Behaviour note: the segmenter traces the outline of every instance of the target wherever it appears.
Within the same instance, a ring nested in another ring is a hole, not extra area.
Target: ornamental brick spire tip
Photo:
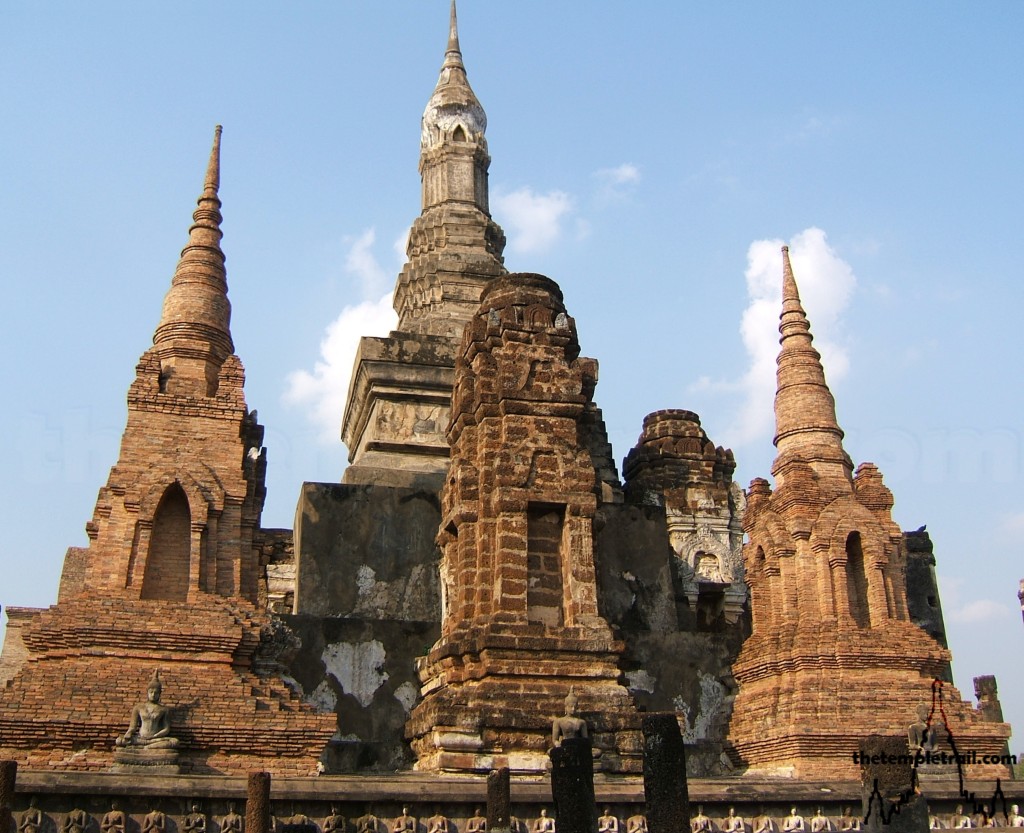
[[[777,360],[777,389],[775,399],[776,430],[774,442],[779,452],[773,470],[777,475],[783,461],[796,456],[812,463],[840,463],[847,471],[848,478],[852,473],[852,465],[842,446],[843,432],[837,421],[834,398],[827,384],[819,353],[813,346],[809,322],[801,301],[790,259],[788,246],[782,246],[783,269],[782,308],[779,327],[781,348]]]
[[[195,388],[196,392],[212,391],[221,365],[234,350],[230,332],[230,304],[227,297],[225,257],[220,245],[222,236],[219,191],[220,177],[220,148],[222,128],[219,124],[215,129],[214,138],[203,186],[189,231],[189,239],[182,251],[168,292],[165,296],[161,318],[153,338],[167,379],[172,379],[171,388]]]

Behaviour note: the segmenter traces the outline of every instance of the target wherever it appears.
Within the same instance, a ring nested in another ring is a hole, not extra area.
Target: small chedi
[[[628,692],[619,682],[618,660],[624,649],[598,610],[592,523],[597,508],[596,485],[599,481],[587,442],[585,420],[597,380],[597,362],[581,356],[574,323],[554,282],[540,275],[516,274],[494,280],[485,291],[477,315],[467,324],[457,361],[448,438],[453,453],[442,496],[441,544],[442,634],[421,665],[422,701],[413,711],[406,729],[422,769],[486,770],[506,765],[515,770],[545,770],[547,727],[573,687],[608,770],[638,770],[638,715]]]
[[[24,766],[93,770],[120,767],[169,766],[195,772],[239,772],[261,766],[280,774],[308,774],[337,725],[332,715],[318,715],[274,674],[253,669],[272,623],[259,606],[261,527],[266,459],[255,411],[248,411],[243,392],[244,372],[231,340],[219,197],[221,131],[218,127],[188,241],[175,270],[151,347],[142,356],[128,394],[128,418],[118,458],[87,527],[89,547],[68,550],[56,606],[31,613],[17,630],[27,658],[0,692],[0,758],[12,758]],[[161,703],[162,686],[173,692],[174,702]],[[148,700],[136,704],[148,684]]]
[[[900,705],[932,701],[933,682],[947,676],[950,652],[909,617],[906,550],[901,532],[891,518],[893,498],[876,466],[865,462],[856,471],[842,444],[843,434],[799,294],[786,246],[783,250],[783,295],[777,377],[774,489],[763,478],[752,481],[742,525],[749,538],[744,547],[745,577],[750,589],[753,630],[732,668],[739,685],[729,733],[738,762],[751,770],[838,779],[851,777],[858,740],[871,735],[905,735]],[[961,748],[997,756],[1003,753],[1009,726],[971,708],[950,685],[945,687],[944,712]],[[974,774],[1006,775],[1004,765],[978,766]]]

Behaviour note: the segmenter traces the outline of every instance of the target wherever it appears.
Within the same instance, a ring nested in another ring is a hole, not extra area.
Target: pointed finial
[[[220,178],[220,149],[222,129],[222,125],[216,125],[214,138],[206,174],[204,185],[204,192],[203,196],[216,196],[219,190]]]
[[[456,6],[456,0],[451,0],[450,15],[450,29],[445,59],[443,67],[456,67],[464,69],[458,33],[457,11]]]
[[[773,471],[779,477],[780,464],[786,455],[798,454],[823,464],[838,463],[848,477],[853,467],[842,446],[843,432],[836,419],[834,399],[827,385],[819,354],[814,347],[809,322],[801,302],[790,259],[788,246],[782,246],[783,270],[782,305],[779,327],[781,348],[777,360],[777,388],[775,400],[776,430],[774,442],[779,452]]]
[[[785,245],[781,248],[783,259],[783,302],[790,301],[800,301],[798,289],[795,280],[790,260],[789,247]]]
[[[154,335],[154,344],[161,349],[162,360],[171,356],[188,356],[191,360],[202,354],[208,355],[210,368],[218,367],[234,351],[230,331],[230,305],[228,301],[224,254],[220,246],[222,218],[219,199],[221,126],[217,124],[205,177],[203,190],[198,199],[187,243],[183,249],[165,299],[160,323]],[[216,372],[209,368],[202,373],[211,376]],[[183,376],[183,365],[177,369],[179,378]]]

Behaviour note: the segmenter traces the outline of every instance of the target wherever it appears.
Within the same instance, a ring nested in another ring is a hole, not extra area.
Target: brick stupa
[[[218,126],[201,197],[150,348],[143,355],[128,394],[128,418],[118,461],[99,494],[93,518],[87,525],[89,547],[68,549],[57,606],[17,619],[26,659],[19,672],[0,690],[0,759],[14,759],[27,768],[104,769],[112,765],[115,737],[125,733],[133,705],[146,697],[147,683],[160,671],[164,705],[171,709],[171,734],[181,742],[177,765],[185,771],[239,774],[258,767],[279,774],[308,774],[336,727],[334,715],[317,715],[269,672],[274,663],[260,640],[272,632],[269,619],[257,610],[260,530],[266,459],[255,411],[248,411],[243,392],[244,370],[233,348],[220,224]]]
[[[485,770],[505,766],[517,771],[544,771],[553,718],[562,715],[565,698],[573,687],[604,769],[614,771],[639,770],[639,718],[627,689],[620,684],[618,662],[624,647],[598,612],[592,526],[602,485],[586,440],[587,420],[597,379],[597,362],[580,356],[574,320],[567,315],[558,285],[540,275],[516,274],[494,280],[485,291],[480,308],[466,328],[458,358],[448,435],[452,462],[442,494],[442,636],[420,664],[423,698],[406,725],[420,770]]]
[[[738,761],[752,771],[836,780],[856,778],[859,770],[851,758],[862,738],[875,734],[905,737],[919,705],[931,708],[933,680],[946,678],[950,653],[908,616],[905,543],[892,517],[893,498],[876,466],[865,462],[856,471],[842,444],[843,436],[790,264],[788,248],[783,248],[783,297],[777,377],[774,491],[763,478],[752,481],[742,527],[750,538],[744,548],[745,577],[750,587],[753,629],[732,669],[739,684],[729,734]],[[930,717],[941,738],[939,751],[951,752],[947,734],[952,734],[959,749],[997,755],[1003,753],[1010,726],[987,720],[947,684],[942,695],[949,733],[937,708]],[[976,777],[1007,776],[1005,766],[970,768]]]

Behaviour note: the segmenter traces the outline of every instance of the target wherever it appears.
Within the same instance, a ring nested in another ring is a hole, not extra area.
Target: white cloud
[[[308,419],[319,428],[319,438],[326,444],[337,444],[355,356],[361,336],[385,336],[397,325],[397,317],[392,307],[392,294],[390,290],[376,300],[367,300],[358,304],[345,306],[335,320],[327,326],[320,344],[320,356],[311,370],[299,369],[288,374],[283,400],[287,405],[306,408]],[[377,297],[388,277],[372,251],[375,240],[375,230],[371,228],[356,237],[346,239],[351,246],[345,259],[345,271],[360,279],[365,294]]]
[[[573,210],[573,200],[567,193],[555,190],[545,193],[536,193],[528,185],[508,193],[497,193],[493,199],[496,217],[508,233],[508,250],[522,254],[547,251],[563,234],[562,223]]]
[[[343,308],[339,316],[327,327],[320,345],[320,357],[315,363],[312,371],[301,369],[288,373],[286,390],[283,397],[286,404],[306,408],[308,417],[320,430],[319,437],[326,445],[339,442],[341,422],[347,400],[348,386],[359,341],[362,336],[385,336],[397,323],[397,317],[392,307],[392,295],[389,291],[377,301],[367,301]]]
[[[966,585],[965,579],[946,575],[939,573],[937,577],[944,616],[947,620],[965,623],[976,623],[1007,619],[1013,616],[1014,612],[1008,605],[989,599],[966,600],[963,591]]]
[[[748,369],[740,379],[715,381],[704,376],[690,390],[709,390],[744,393],[744,400],[728,433],[731,444],[738,446],[770,436],[774,427],[774,405],[776,360],[779,348],[778,322],[781,308],[782,240],[756,240],[749,246],[746,276],[749,304],[742,317],[740,331],[749,359]],[[829,383],[833,384],[844,376],[849,366],[848,355],[841,342],[841,319],[857,282],[852,269],[829,245],[824,230],[811,227],[794,236],[789,244],[793,269]]]
[[[399,267],[403,266],[407,259],[407,251],[409,239],[411,232],[411,226],[396,238],[393,244],[393,249],[397,257]]]
[[[1002,531],[1013,534],[1018,534],[1024,531],[1024,511],[1005,516],[1000,523],[1000,527]]]
[[[968,603],[952,611],[949,615],[950,619],[957,622],[974,623],[1005,619],[1012,612],[1008,606],[989,599],[979,599]]]
[[[636,165],[627,162],[613,168],[607,168],[601,169],[595,172],[595,176],[609,184],[618,186],[635,183],[639,181],[641,177],[640,170]]]
[[[370,228],[355,238],[347,238],[343,241],[351,245],[345,261],[345,270],[360,280],[363,297],[374,297],[382,291],[388,280],[388,275],[378,261],[372,250],[376,239],[375,228]]]

